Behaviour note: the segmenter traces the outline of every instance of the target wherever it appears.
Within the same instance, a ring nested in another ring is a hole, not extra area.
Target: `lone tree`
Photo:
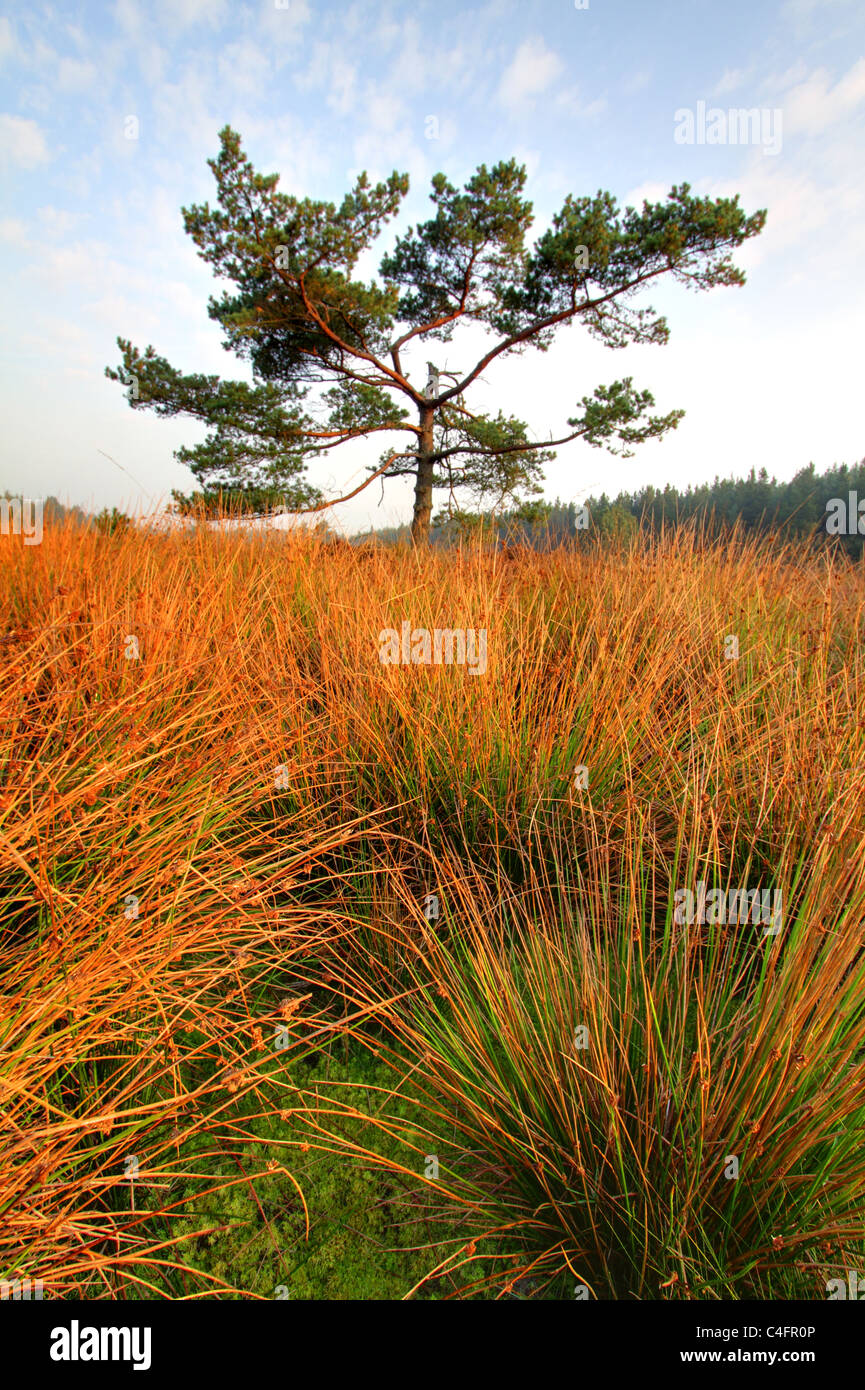
[[[668,341],[666,318],[628,303],[645,284],[665,274],[699,289],[746,282],[729,253],[764,227],[765,210],[746,218],[737,198],[692,198],[688,184],[673,187],[666,201],[620,212],[610,193],[566,200],[547,231],[527,250],[524,240],[534,218],[524,197],[525,168],[512,160],[479,169],[460,192],[439,172],[432,180],[433,217],[404,233],[380,262],[381,283],[353,278],[359,257],[369,250],[408,192],[408,176],[395,173],[373,188],[364,173],[340,206],[277,192],[278,175],[257,175],[232,128],[222,129],[220,155],[209,163],[217,182],[218,204],[183,208],[184,224],[206,262],[235,289],[209,301],[209,314],[225,331],[223,346],[251,363],[253,384],[176,371],[148,345],[144,353],[118,337],[123,364],[105,374],[128,387],[130,404],[165,416],[187,414],[211,427],[205,442],[175,455],[189,465],[202,491],[173,497],[181,510],[216,510],[226,500],[252,515],[267,515],[279,506],[294,511],[320,510],[346,498],[327,500],[302,477],[309,459],[352,440],[401,431],[405,446],[387,449],[351,497],[380,477],[415,476],[412,536],[416,544],[428,542],[434,489],[465,490],[476,503],[500,503],[540,491],[541,465],[555,456],[554,447],[576,439],[628,456],[631,446],[676,427],[683,411],[651,416],[653,397],[624,378],[582,397],[561,438],[531,441],[524,421],[470,411],[466,393],[498,358],[533,347],[546,352],[558,328],[576,318],[607,347]],[[448,372],[426,361],[426,380],[410,381],[403,359],[420,345],[449,342],[460,321],[482,324],[491,342],[478,361],[464,372]]]

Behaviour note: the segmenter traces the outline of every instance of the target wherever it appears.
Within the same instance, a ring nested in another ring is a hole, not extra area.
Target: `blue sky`
[[[403,215],[359,270],[370,277],[397,231],[428,214],[429,179],[438,169],[460,184],[482,163],[516,156],[526,164],[538,235],[567,195],[610,190],[623,205],[664,197],[675,182],[712,196],[739,193],[744,210],[768,209],[767,229],[738,254],[748,285],[698,294],[660,286],[645,300],[670,318],[670,345],[610,352],[575,327],[563,331],[553,351],[507,359],[487,375],[475,403],[527,419],[537,438],[559,433],[584,393],[626,374],[655,395],[658,410],[685,409],[679,430],[623,461],[574,442],[547,469],[547,495],[572,500],[652,482],[683,485],[764,465],[782,479],[813,460],[818,469],[862,458],[865,157],[865,9],[858,0],[613,0],[468,3],[336,3],[330,0],[89,0],[85,3],[0,5],[0,260],[4,313],[0,487],[94,506],[148,506],[193,481],[172,450],[204,439],[204,426],[133,411],[102,369],[118,362],[117,334],[154,348],[180,369],[246,377],[246,368],[224,351],[205,305],[221,288],[183,230],[180,206],[215,198],[207,159],[217,154],[219,128],[234,125],[257,170],[279,173],[286,192],[339,201],[362,168],[375,180],[397,169],[411,175]],[[708,106],[781,112],[781,145],[676,143],[676,112]],[[373,487],[329,515],[349,530],[409,519],[412,484],[401,480]],[[310,478],[334,496],[356,485],[383,445],[379,439],[348,446],[311,466]],[[469,368],[479,355],[482,339],[473,331],[434,351],[440,367]],[[421,345],[414,366],[421,377],[430,349]]]

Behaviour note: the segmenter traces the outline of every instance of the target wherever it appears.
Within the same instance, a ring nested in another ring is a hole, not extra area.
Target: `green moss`
[[[194,1167],[214,1179],[247,1175],[255,1180],[201,1196],[202,1183],[176,1179],[171,1195],[172,1202],[189,1201],[184,1214],[172,1229],[191,1233],[178,1250],[185,1264],[243,1291],[240,1295],[213,1293],[218,1297],[254,1296],[294,1300],[399,1300],[472,1237],[452,1216],[445,1217],[421,1178],[423,1155],[361,1119],[322,1119],[368,1151],[401,1162],[409,1171],[403,1174],[385,1171],[368,1158],[333,1154],[316,1147],[315,1134],[296,1111],[286,1117],[247,1120],[258,1141],[241,1153],[197,1158]],[[322,1056],[292,1066],[292,1079],[300,1089],[321,1097],[322,1109],[330,1112],[339,1102],[373,1111],[393,1085],[393,1072],[365,1052],[345,1062]],[[493,1274],[493,1262],[476,1258],[455,1272],[430,1280],[415,1296],[430,1299],[472,1295],[465,1286]],[[411,1102],[388,1100],[388,1114],[411,1119]],[[309,1212],[308,1237],[303,1200],[285,1171],[266,1171],[270,1161],[289,1171],[302,1190]],[[172,1277],[165,1291],[175,1296],[183,1291]],[[191,1236],[204,1226],[217,1227],[209,1235]],[[181,1276],[182,1287],[191,1292],[190,1275]],[[205,1147],[214,1148],[213,1134]]]

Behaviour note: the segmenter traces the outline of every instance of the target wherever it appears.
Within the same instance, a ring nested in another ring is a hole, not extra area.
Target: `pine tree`
[[[583,396],[557,439],[531,440],[526,423],[512,416],[472,411],[467,398],[479,379],[502,358],[531,348],[546,352],[560,328],[575,320],[608,347],[668,341],[667,320],[649,307],[636,309],[629,302],[642,289],[664,275],[701,290],[746,281],[729,254],[763,229],[765,211],[746,217],[735,198],[695,198],[686,183],[672,189],[667,200],[620,212],[610,193],[567,198],[546,232],[527,249],[533,207],[523,196],[527,173],[514,159],[479,169],[459,191],[439,172],[432,181],[433,216],[402,234],[380,264],[381,282],[355,279],[356,265],[398,210],[408,191],[408,176],[396,173],[372,188],[364,173],[339,205],[279,193],[277,176],[256,174],[233,129],[223,128],[220,155],[209,162],[217,183],[217,203],[183,208],[185,227],[203,259],[235,288],[210,301],[209,314],[225,331],[224,345],[252,367],[253,384],[176,370],[150,346],[143,352],[118,337],[123,363],[105,374],[128,388],[130,407],[201,419],[211,430],[204,443],[177,452],[201,486],[192,496],[174,493],[178,507],[215,509],[225,500],[256,516],[275,509],[314,510],[334,505],[304,478],[305,466],[318,456],[355,439],[399,435],[351,497],[378,478],[415,477],[412,539],[428,542],[434,490],[468,496],[475,507],[495,509],[539,493],[543,465],[560,445],[577,439],[628,456],[634,445],[677,427],[682,410],[652,416],[653,396],[626,377]],[[425,379],[411,380],[405,361],[413,348],[448,343],[458,324],[482,325],[490,345],[473,367],[453,374],[427,361]]]

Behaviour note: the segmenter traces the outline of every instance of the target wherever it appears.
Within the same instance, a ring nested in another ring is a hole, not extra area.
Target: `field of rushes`
[[[865,1235],[863,909],[863,570],[841,558],[740,538],[709,548],[691,534],[545,554],[473,547],[430,553],[208,530],[103,534],[66,525],[47,529],[40,547],[1,537],[0,710],[0,1278],[42,1278],[47,1296],[226,1296],[234,1286],[185,1266],[190,1189],[252,1182],[257,1119],[307,1113],[290,1064],[338,1038],[388,1058],[400,1096],[410,1076],[431,1132],[454,1136],[429,1187],[455,1225],[453,1246],[430,1255],[429,1272],[478,1259],[506,1235],[525,1252],[509,1273],[555,1289],[565,1276],[600,1297],[734,1297],[787,1289],[818,1297],[821,1280],[859,1261]],[[675,926],[672,894],[702,881],[712,888],[770,888],[783,894],[784,930]],[[380,664],[379,632],[412,628],[487,629],[488,668]],[[317,1097],[307,1143],[340,1148]],[[292,1174],[294,1140],[275,1141],[263,1172]],[[418,1123],[406,1137],[406,1168],[425,1170]],[[728,1181],[718,1160],[737,1155],[743,1176]],[[433,892],[442,912],[431,922],[422,904]],[[227,1153],[238,1173],[213,1177]]]

